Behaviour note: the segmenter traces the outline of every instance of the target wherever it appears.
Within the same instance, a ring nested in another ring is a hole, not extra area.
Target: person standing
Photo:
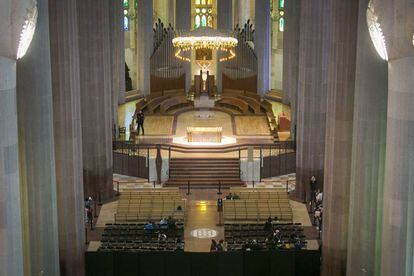
[[[87,214],[88,224],[90,225],[90,229],[92,232],[93,228],[93,214],[92,209],[91,207],[87,209]]]
[[[140,129],[140,127],[142,131],[142,135],[144,135],[144,115],[142,111],[140,110],[137,115],[137,135],[139,135]]]
[[[316,178],[313,174],[310,180],[310,200],[311,210],[313,209],[315,201],[316,191],[317,181],[316,183]]]

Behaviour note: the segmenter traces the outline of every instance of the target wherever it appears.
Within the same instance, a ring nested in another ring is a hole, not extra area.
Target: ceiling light
[[[366,13],[367,23],[371,39],[377,52],[383,60],[389,61],[388,60],[388,56],[387,51],[384,34],[379,23],[378,22],[378,18],[375,14],[374,10],[370,2]]]
[[[35,32],[38,15],[38,11],[37,9],[36,2],[35,1],[33,8],[29,10],[28,11],[20,36],[20,38],[17,53],[17,59],[19,59],[23,57],[27,51],[33,38],[34,32]]]

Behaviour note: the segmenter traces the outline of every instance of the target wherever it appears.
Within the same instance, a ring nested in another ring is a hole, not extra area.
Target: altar
[[[222,141],[222,127],[187,127],[187,141],[190,143],[221,143]]]

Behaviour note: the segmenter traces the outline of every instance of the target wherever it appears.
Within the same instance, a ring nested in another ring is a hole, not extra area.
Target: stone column
[[[18,164],[18,141],[17,118],[16,93],[16,61],[2,56],[0,56],[0,267],[4,275],[23,275],[22,227],[21,223],[20,190]]]
[[[325,150],[324,185],[324,202],[322,244],[322,275],[346,275],[347,242],[349,204],[349,190],[351,178],[351,162],[352,142],[354,95],[355,84],[356,50],[358,14],[358,0],[334,0],[326,3],[328,19],[326,23],[329,30],[327,34],[329,41],[327,54],[328,58],[327,75],[326,145]]]
[[[176,24],[175,28],[178,30],[190,31],[191,27],[191,0],[176,0],[176,11],[175,20]],[[185,71],[185,77],[186,81],[185,88],[186,94],[191,87],[192,74],[191,69],[191,63],[187,62],[183,62],[183,64]]]
[[[387,124],[387,137],[383,210],[382,247],[381,271],[382,275],[414,275],[414,237],[414,119],[414,44],[413,40],[414,28],[414,6],[411,0],[396,0],[388,1],[378,0],[373,2],[373,7],[378,16],[379,23],[383,31],[389,58],[388,73],[388,101]]]
[[[82,130],[84,197],[91,196],[95,200],[103,200],[113,197],[112,171],[113,167],[112,154],[112,90],[110,41],[109,6],[109,0],[91,0],[87,1],[77,0],[79,39],[79,54]]]
[[[238,24],[242,28],[249,18],[253,23],[255,18],[252,18],[254,13],[252,11],[253,7],[252,6],[252,1],[256,1],[254,0],[237,0],[235,3],[235,16],[234,25]]]
[[[118,0],[109,4],[110,32],[111,71],[112,79],[112,119],[113,133],[116,139],[118,131],[118,104],[125,102],[125,52],[123,24],[123,5],[122,1]]]
[[[258,70],[257,75],[257,92],[262,95],[266,93],[270,90],[270,1],[256,0],[255,3],[255,23],[254,46],[257,57]]]
[[[220,0],[217,4],[217,29],[231,32],[233,29],[233,21],[231,16],[228,15],[232,14],[232,0]],[[222,63],[217,60],[217,77],[216,75],[217,88],[219,92],[222,92],[222,72],[223,68]]]
[[[414,272],[413,260],[414,256],[414,241],[413,237],[414,229],[414,141],[413,137],[414,133],[414,112],[413,108],[414,100],[414,56],[406,57],[389,61],[389,81],[387,127],[387,143],[385,173],[384,202],[383,203],[382,256],[381,269],[383,275],[412,275]]]
[[[295,138],[295,133],[294,133],[296,122],[298,86],[299,62],[299,54],[300,20],[300,0],[291,0],[285,2],[285,28],[283,36],[283,46],[284,44],[283,53],[283,104],[290,104],[291,110],[291,138]]]
[[[315,175],[319,188],[323,185],[324,152],[325,148],[325,127],[326,105],[326,85],[324,85],[324,75],[326,72],[326,47],[327,43],[325,38],[326,30],[325,9],[326,1],[322,0],[311,1],[305,0],[300,1],[300,26],[295,28],[300,29],[299,44],[298,82],[296,85],[293,74],[288,85],[294,99],[296,86],[297,84],[297,141],[296,174],[297,178],[296,183],[296,196],[303,201],[310,201],[310,189],[309,184],[311,176]],[[295,74],[296,69],[293,63],[289,71]],[[293,62],[295,61],[295,56],[296,52],[290,53]],[[286,44],[285,50],[288,50],[290,44]],[[290,79],[289,72],[284,76]]]
[[[25,275],[60,275],[59,266],[59,252],[56,185],[53,122],[53,110],[51,74],[49,28],[48,1],[40,0],[36,2],[38,7],[38,17],[36,29],[29,49],[24,57],[17,62],[17,99],[19,143],[22,209],[22,215],[24,247]]]
[[[53,101],[53,108],[55,151],[58,216],[60,271],[62,275],[84,275],[84,253],[85,249],[84,220],[84,202],[82,166],[82,140],[81,115],[79,61],[77,12],[76,0],[69,0],[65,1],[49,1],[51,54]]]
[[[150,58],[152,54],[153,50],[153,0],[137,0],[138,11],[137,12],[137,51],[137,56],[138,60],[137,64],[138,80],[138,89],[146,95],[150,94]]]
[[[382,203],[384,179],[385,151],[386,146],[387,88],[388,71],[386,62],[379,57],[370,38],[367,24],[366,15],[369,0],[363,0],[359,2],[358,34],[356,64],[353,135],[350,191],[347,266],[347,276],[360,275],[365,271],[366,275],[381,275],[379,270],[381,261],[380,255],[381,249],[380,245],[382,221]]]

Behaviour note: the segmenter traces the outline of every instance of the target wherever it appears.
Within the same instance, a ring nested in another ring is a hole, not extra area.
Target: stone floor
[[[175,130],[175,136],[185,136],[187,126],[201,126],[206,127],[210,126],[215,127],[219,126],[223,127],[223,135],[233,137],[237,137],[235,130],[243,137],[254,139],[262,139],[266,138],[270,139],[269,132],[266,121],[261,116],[235,116],[234,120],[226,113],[218,111],[190,111],[177,115],[176,124],[174,127],[172,116],[153,116],[147,115],[145,124],[146,137],[150,138],[156,136],[160,138],[171,138]],[[118,111],[118,125],[126,127],[126,136],[121,138],[128,140],[130,134],[129,129],[135,109],[136,103],[141,100],[128,102],[119,106]],[[272,102],[273,113],[277,115],[282,110],[290,119],[290,108],[278,102]],[[279,139],[284,140],[288,139],[291,133],[287,132],[279,132]],[[200,113],[210,113],[211,116],[196,116]],[[261,143],[259,140],[255,143]]]
[[[187,212],[184,235],[185,243],[185,251],[198,252],[209,252],[210,249],[211,239],[219,240],[224,238],[224,226],[217,226],[218,220],[216,201],[211,201],[191,200],[186,204]]]

